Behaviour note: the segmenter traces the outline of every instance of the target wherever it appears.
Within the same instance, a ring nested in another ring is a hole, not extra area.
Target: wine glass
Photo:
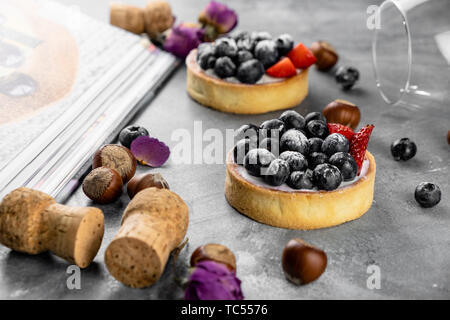
[[[385,102],[391,105],[401,105],[413,108],[448,113],[450,105],[450,0],[385,0],[378,9],[378,24],[375,29],[372,47],[373,64],[374,68],[376,83],[380,93]]]

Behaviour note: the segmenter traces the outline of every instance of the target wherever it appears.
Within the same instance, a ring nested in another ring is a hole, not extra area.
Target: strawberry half
[[[352,138],[355,134],[353,130],[350,128],[344,125],[337,123],[328,123],[329,134],[336,133],[342,134],[342,135],[346,137],[349,142],[350,142]]]
[[[370,136],[374,127],[373,125],[367,125],[358,132],[353,136],[350,142],[350,153],[356,162],[358,166],[358,175],[360,174],[366,151]]]
[[[303,44],[301,43],[300,43],[290,51],[287,55],[291,60],[295,67],[298,68],[305,69],[314,64],[317,60],[312,51]]]
[[[272,66],[268,69],[266,71],[267,74],[273,77],[280,78],[290,77],[295,75],[297,74],[296,69],[294,65],[290,59],[286,57],[284,57],[278,62],[274,65]]]

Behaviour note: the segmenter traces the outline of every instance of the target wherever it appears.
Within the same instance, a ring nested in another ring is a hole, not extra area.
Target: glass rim
[[[398,11],[402,17],[404,22],[405,34],[407,38],[408,54],[408,69],[407,78],[404,84],[403,89],[400,85],[400,94],[398,99],[392,99],[387,96],[389,95],[385,93],[382,87],[380,77],[377,60],[377,54],[378,28],[375,28],[375,30],[372,42],[372,61],[374,72],[376,84],[378,90],[384,101],[388,104],[392,105],[396,105],[401,102],[404,95],[409,89],[411,77],[412,61],[412,52],[411,37],[410,28],[406,13],[400,3],[396,0],[385,0],[378,9],[379,14],[381,14],[382,7],[392,4]]]

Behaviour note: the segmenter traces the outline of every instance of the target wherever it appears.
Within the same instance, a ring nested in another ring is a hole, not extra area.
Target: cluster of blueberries
[[[203,43],[198,47],[197,62],[203,70],[213,69],[215,74],[220,78],[236,77],[240,82],[248,84],[253,84],[260,80],[266,70],[277,62],[293,48],[294,44],[292,37],[288,34],[284,34],[275,39],[267,32],[254,32],[240,31],[225,37],[221,37],[213,43]]]
[[[343,181],[353,180],[357,176],[358,166],[354,159],[349,153],[349,142],[347,138],[337,132],[330,135],[325,117],[319,112],[312,112],[305,117],[292,110],[283,112],[279,119],[274,119],[263,122],[260,127],[250,124],[242,126],[236,133],[237,142],[233,150],[233,154],[235,163],[242,165],[250,175],[263,178],[266,183],[273,186],[279,186],[286,182],[292,189],[306,189],[333,190],[338,188]]]

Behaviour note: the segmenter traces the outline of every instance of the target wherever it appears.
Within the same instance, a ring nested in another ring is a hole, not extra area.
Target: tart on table
[[[225,195],[230,205],[240,212],[257,221],[273,226],[292,229],[314,229],[334,226],[360,217],[370,209],[373,199],[376,165],[373,155],[366,149],[374,125],[367,125],[356,132],[341,124],[327,123],[325,117],[319,112],[310,113],[305,117],[292,110],[287,110],[279,118],[266,121],[259,126],[250,124],[242,126],[236,133],[237,142],[232,150],[228,153],[226,167]]]
[[[290,34],[283,34],[274,39],[268,32],[251,32],[242,31],[231,35],[219,38],[213,43],[203,43],[196,50],[192,50],[186,59],[187,71],[187,90],[190,96],[199,103],[223,112],[227,112],[239,114],[259,114],[293,107],[301,103],[308,93],[308,68],[316,62],[314,54],[302,43],[295,44]]]

